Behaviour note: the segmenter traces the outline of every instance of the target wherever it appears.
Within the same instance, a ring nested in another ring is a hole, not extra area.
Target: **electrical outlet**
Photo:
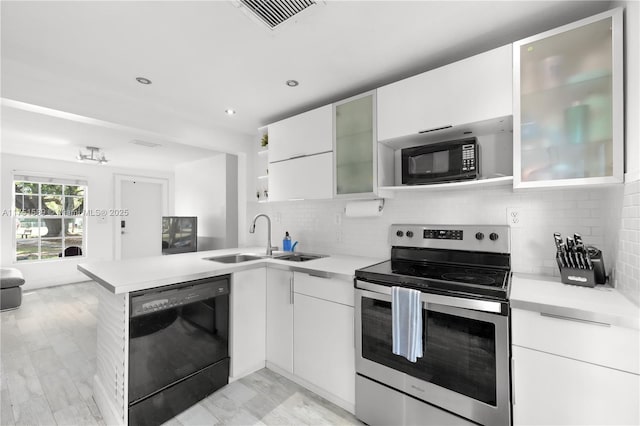
[[[513,228],[518,228],[522,226],[522,217],[520,209],[516,208],[507,208],[507,224],[511,226]]]
[[[341,225],[342,219],[342,214],[340,213],[336,213],[335,216],[335,224],[337,225]]]

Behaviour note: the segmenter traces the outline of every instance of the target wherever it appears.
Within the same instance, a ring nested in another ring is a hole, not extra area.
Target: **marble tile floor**
[[[0,313],[0,387],[1,391],[0,422],[1,426],[24,425],[105,425],[93,398],[92,383],[96,360],[96,343],[97,283],[86,282],[24,292],[22,307]],[[293,382],[267,369],[263,369],[226,386],[167,422],[167,426],[217,425],[362,425],[354,416]]]

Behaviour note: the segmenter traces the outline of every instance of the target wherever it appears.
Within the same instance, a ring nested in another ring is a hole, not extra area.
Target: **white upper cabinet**
[[[271,163],[309,155],[332,151],[333,147],[333,110],[332,105],[328,105],[279,121],[268,126],[269,138],[269,162]]]
[[[334,196],[355,198],[373,196],[377,193],[377,144],[375,118],[375,90],[334,104],[334,132],[335,136],[334,147]]]
[[[269,201],[281,201],[307,199],[331,199],[333,194],[333,152],[328,152],[269,164]]]
[[[513,47],[514,65],[514,186],[521,188],[613,183],[623,182],[623,73],[622,20],[622,9],[616,9],[516,42]]]
[[[513,111],[512,82],[512,46],[508,45],[382,87],[377,90],[378,141],[383,141],[462,124],[466,124],[511,115]]]

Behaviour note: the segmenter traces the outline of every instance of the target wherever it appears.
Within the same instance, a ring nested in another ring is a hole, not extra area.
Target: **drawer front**
[[[517,309],[512,309],[512,343],[515,345],[592,363],[633,373],[640,374],[640,349],[640,334],[637,330],[565,317],[551,316],[543,313]]]
[[[346,305],[350,306],[354,306],[354,289],[353,282],[335,278],[326,278],[299,272],[294,272],[294,292]]]
[[[513,351],[513,363],[514,369],[512,373],[514,426],[527,425],[637,425],[640,420],[640,410],[638,403],[640,396],[640,381],[637,375],[592,364],[516,346]]]

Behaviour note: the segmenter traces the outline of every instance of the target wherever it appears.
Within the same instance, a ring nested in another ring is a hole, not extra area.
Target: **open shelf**
[[[378,194],[386,198],[393,198],[396,191],[397,192],[422,192],[448,190],[481,188],[499,186],[511,186],[513,181],[513,176],[504,176],[500,177],[490,178],[485,179],[443,183],[439,184],[419,185],[385,186],[378,187]]]

